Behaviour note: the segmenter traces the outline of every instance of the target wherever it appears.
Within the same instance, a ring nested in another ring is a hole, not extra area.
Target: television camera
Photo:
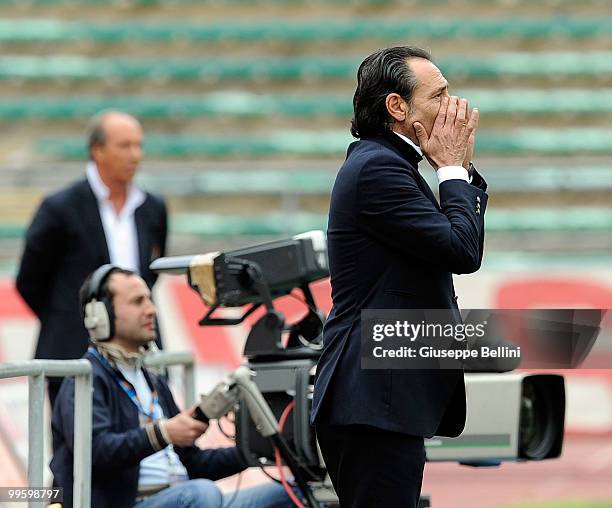
[[[199,255],[159,258],[150,265],[155,272],[187,275],[189,284],[209,307],[200,322],[202,326],[239,324],[263,306],[265,310],[252,326],[244,347],[247,366],[241,367],[216,386],[211,393],[202,397],[197,416],[204,420],[218,418],[235,408],[236,443],[250,466],[279,465],[281,456],[303,492],[309,508],[319,507],[320,502],[332,507],[336,502],[309,420],[312,398],[313,378],[321,348],[324,314],[318,309],[309,284],[329,276],[326,241],[323,231],[312,231],[289,238],[238,249]],[[565,390],[563,376],[511,372],[507,373],[469,373],[465,375],[468,406],[468,417],[463,434],[457,438],[431,438],[426,443],[427,461],[452,461],[473,466],[492,466],[508,460],[540,460],[558,457],[562,450],[565,409]],[[287,324],[283,315],[275,308],[274,300],[297,289],[301,292],[308,313],[297,323]],[[246,307],[237,318],[218,317],[214,314],[221,307]]]

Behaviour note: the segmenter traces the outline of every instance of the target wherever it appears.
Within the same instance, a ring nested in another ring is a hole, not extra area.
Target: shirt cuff
[[[446,166],[438,169],[436,173],[437,174],[439,185],[448,180],[457,180],[455,179],[463,180],[471,184],[471,179],[469,176],[468,172],[464,167],[460,166]]]

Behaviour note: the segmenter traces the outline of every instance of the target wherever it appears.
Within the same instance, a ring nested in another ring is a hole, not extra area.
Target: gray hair
[[[90,160],[93,160],[92,151],[93,146],[98,145],[103,145],[106,140],[106,132],[104,126],[104,121],[108,114],[113,111],[105,110],[97,113],[89,119],[86,129],[86,135],[88,152]]]

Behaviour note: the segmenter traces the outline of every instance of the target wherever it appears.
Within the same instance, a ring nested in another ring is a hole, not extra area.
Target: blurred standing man
[[[108,111],[94,116],[90,121],[88,132],[89,161],[85,178],[45,198],[37,211],[29,228],[17,280],[17,290],[39,319],[41,325],[35,357],[43,359],[79,359],[87,349],[87,334],[79,312],[78,297],[79,288],[88,274],[101,265],[109,262],[139,273],[151,289],[156,280],[156,275],[148,269],[150,262],[165,253],[167,230],[167,215],[165,203],[160,197],[145,192],[132,183],[142,158],[142,127],[135,118],[122,112]],[[49,378],[49,398],[53,406],[62,378]]]
[[[351,133],[360,140],[351,144],[333,188],[329,215],[328,240],[333,306],[324,330],[324,350],[318,365],[312,416],[325,461],[343,508],[416,508],[420,494],[425,457],[424,438],[435,435],[458,436],[465,425],[465,389],[461,370],[361,370],[361,310],[366,309],[457,309],[452,273],[474,273],[480,266],[483,253],[486,184],[471,163],[479,111],[469,111],[466,100],[449,96],[447,82],[426,51],[411,46],[381,49],[364,60],[358,71]],[[436,171],[439,182],[440,204],[417,169],[423,154]]]

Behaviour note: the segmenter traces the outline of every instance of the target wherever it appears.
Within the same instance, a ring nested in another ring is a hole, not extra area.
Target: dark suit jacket
[[[93,381],[92,426],[92,461],[91,508],[132,508],[136,497],[139,474],[139,464],[146,457],[154,453],[144,428],[140,426],[137,408],[119,385],[109,367],[101,363],[95,355],[88,351],[84,357],[92,363]],[[54,451],[50,466],[54,476],[54,485],[64,488],[63,506],[72,506],[73,490],[74,396],[74,378],[66,378],[63,383],[53,412],[52,423]],[[175,450],[191,478],[205,478],[215,480],[235,474],[245,469],[246,465],[241,456],[234,447],[202,450],[196,446],[174,446]],[[165,416],[170,419],[179,412],[168,386],[162,377],[144,371],[150,386],[156,390]]]
[[[360,368],[361,309],[458,309],[451,274],[472,273],[480,267],[483,253],[484,215],[487,201],[486,182],[476,173],[471,184],[461,180],[450,180],[440,184],[440,205],[416,167],[421,158],[413,148],[392,132],[380,138],[363,139],[350,145],[345,162],[338,173],[332,193],[328,227],[328,244],[333,306],[323,331],[324,349],[317,368],[312,417],[313,423],[320,414],[329,424],[365,424],[391,431],[426,437],[434,435],[458,436],[465,425],[465,392],[462,370],[364,370]]]
[[[45,198],[36,213],[27,233],[25,246],[16,283],[18,291],[39,319],[41,325],[35,357],[53,359],[79,359],[86,351],[88,334],[83,324],[78,301],[79,289],[88,274],[101,265],[110,262],[106,240],[96,198],[85,178],[64,189]],[[148,267],[152,259],[164,255],[167,235],[167,216],[165,204],[161,198],[147,193],[144,203],[135,210],[135,218],[140,258],[140,273],[150,288],[158,278]]]

